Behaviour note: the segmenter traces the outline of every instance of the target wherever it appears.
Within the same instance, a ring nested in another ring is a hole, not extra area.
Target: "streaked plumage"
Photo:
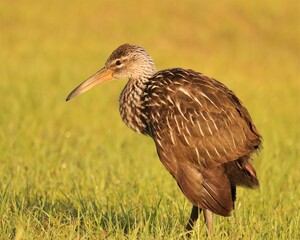
[[[124,44],[115,50],[106,62],[105,67],[78,87],[68,96],[67,100],[87,90],[99,82],[113,78],[120,79],[125,78],[130,79],[120,95],[120,113],[123,120],[129,127],[135,131],[152,137],[155,143],[160,160],[173,177],[184,194],[194,206],[187,229],[190,230],[198,216],[198,209],[203,209],[209,230],[212,228],[211,212],[224,216],[229,216],[234,206],[236,187],[238,185],[254,188],[258,186],[258,182],[255,171],[249,162],[250,155],[260,147],[261,138],[247,110],[233,92],[224,85],[216,80],[194,71],[180,68],[174,68],[156,72],[154,62],[144,49],[138,46]]]

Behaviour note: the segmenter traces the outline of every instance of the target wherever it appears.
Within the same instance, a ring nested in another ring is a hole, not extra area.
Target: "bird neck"
[[[149,77],[145,76],[139,79],[130,79],[124,88],[120,96],[119,101],[119,109],[122,119],[128,127],[139,133],[146,133],[147,125],[147,116],[145,112],[145,97],[146,93],[145,90],[149,81]]]

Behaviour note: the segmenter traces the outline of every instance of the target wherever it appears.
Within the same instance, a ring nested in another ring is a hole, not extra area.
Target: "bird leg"
[[[187,232],[191,231],[193,229],[194,225],[198,218],[199,214],[199,213],[203,210],[199,208],[196,206],[194,204],[191,212],[190,217],[185,229],[186,229]]]
[[[208,230],[209,235],[212,235],[213,231],[213,215],[212,211],[208,210],[209,209],[205,209],[203,210],[205,222]]]
[[[199,213],[201,213],[202,209],[194,205],[191,212],[189,220],[185,228],[187,232],[188,236],[190,236],[190,234],[189,232],[193,229],[194,225],[197,220],[199,216]],[[209,209],[204,209],[203,212],[206,226],[207,226],[208,231],[209,235],[212,235],[213,231],[213,215],[212,211],[208,210]]]

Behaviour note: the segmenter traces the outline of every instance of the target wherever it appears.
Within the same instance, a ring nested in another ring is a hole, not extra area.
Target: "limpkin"
[[[66,101],[103,82],[114,79],[129,79],[119,98],[119,112],[126,125],[135,131],[153,137],[160,160],[176,181],[182,192],[193,205],[190,217],[185,229],[191,231],[199,214],[203,210],[205,221],[209,232],[212,232],[212,217],[213,213],[223,216],[229,216],[234,207],[236,196],[236,187],[241,186],[252,188],[258,187],[259,183],[254,169],[250,163],[250,156],[259,149],[261,142],[261,136],[257,130],[247,110],[235,94],[220,82],[203,74],[189,69],[173,68],[157,71],[154,62],[144,48],[134,45],[125,44],[115,49],[106,62],[104,67],[82,83],[69,94]]]

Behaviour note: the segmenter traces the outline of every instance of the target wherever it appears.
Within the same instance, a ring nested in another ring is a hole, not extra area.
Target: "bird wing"
[[[202,178],[206,176],[207,180],[208,186],[202,188],[212,192],[208,196],[215,198],[219,197],[214,195],[226,194],[219,190],[223,187],[217,182],[224,177],[224,171],[220,171],[220,166],[227,162],[236,160],[242,156],[249,155],[258,148],[261,142],[260,136],[253,123],[249,114],[235,94],[224,85],[213,79],[191,70],[177,69],[169,69],[157,73],[152,79],[147,90],[148,96],[146,96],[147,104],[147,111],[149,115],[149,124],[150,134],[154,139],[159,157],[164,165],[176,179],[178,184],[186,196],[194,203],[196,202],[193,195],[202,194],[201,196],[196,196],[197,199],[203,197],[203,193],[197,193],[189,187],[198,183],[205,184]],[[228,185],[223,180],[224,192],[230,192],[230,185],[227,177]],[[209,186],[215,188],[210,190]],[[209,169],[214,167],[214,171]],[[232,197],[227,194],[228,198]]]

